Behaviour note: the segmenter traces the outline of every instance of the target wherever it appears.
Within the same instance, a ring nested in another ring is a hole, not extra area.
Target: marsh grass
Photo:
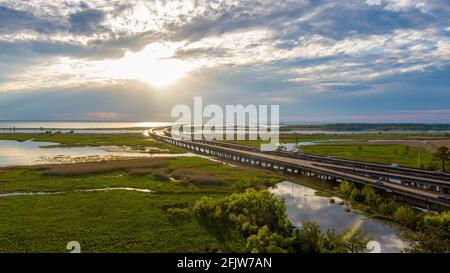
[[[153,168],[132,168],[134,169],[129,169],[128,172],[130,175],[143,176],[148,175],[153,173]]]
[[[253,168],[243,165],[238,168],[199,157],[179,157],[175,158],[160,158],[92,163],[71,164],[40,167],[14,167],[0,170],[0,193],[19,192],[69,192],[64,194],[2,197],[0,203],[0,252],[65,252],[66,243],[73,240],[80,240],[83,252],[237,252],[245,250],[245,240],[227,223],[200,225],[194,215],[190,212],[195,202],[203,196],[218,198],[252,187],[265,188],[285,179],[281,174],[267,170]],[[148,189],[153,193],[119,191],[103,192],[72,192],[76,190],[98,189],[108,187],[128,187]],[[188,183],[169,183],[169,178],[177,169],[176,176]],[[292,178],[293,181],[304,179],[312,185],[321,185],[319,181],[308,178]]]
[[[162,181],[166,181],[170,180],[170,178],[169,176],[164,169],[157,169],[152,171],[152,175],[157,179]]]
[[[98,162],[90,163],[68,164],[54,165],[49,167],[43,171],[43,174],[48,175],[58,175],[65,176],[84,175],[110,172],[120,170],[127,170],[133,174],[141,174],[147,171],[152,168],[158,168],[165,167],[167,163],[166,159],[159,158],[155,159],[146,159],[119,161],[114,161]]]
[[[183,149],[160,142],[154,141],[152,137],[145,136],[142,134],[131,133],[115,134],[52,134],[37,133],[33,134],[0,134],[0,140],[10,140],[23,141],[32,140],[38,142],[51,142],[58,143],[55,147],[84,147],[88,146],[92,147],[105,146],[124,146],[132,149],[132,150],[153,152],[158,153],[181,153],[185,151]]]
[[[182,183],[191,183],[201,185],[213,185],[226,183],[224,178],[216,177],[215,175],[211,174],[200,173],[198,174],[191,174],[184,177],[181,180]]]

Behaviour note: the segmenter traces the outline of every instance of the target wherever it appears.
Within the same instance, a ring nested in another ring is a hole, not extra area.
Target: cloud
[[[337,1],[315,0],[282,1],[270,0],[258,1],[198,0],[194,1],[88,0],[47,1],[39,0],[22,1],[4,0],[0,3],[0,91],[21,92],[57,89],[61,92],[71,92],[64,90],[106,88],[137,80],[157,81],[161,72],[154,69],[155,64],[171,64],[174,71],[182,70],[183,78],[190,78],[207,85],[209,94],[217,99],[223,99],[225,93],[238,96],[244,101],[252,99],[289,105],[313,100],[318,106],[325,95],[335,99],[341,96],[374,96],[411,88],[417,98],[429,90],[439,91],[446,88],[445,74],[450,68],[450,27],[448,19],[450,4],[448,0],[375,0],[359,1],[347,0]],[[168,89],[183,92],[180,86],[186,81],[178,80]],[[416,81],[431,83],[426,87],[411,86]],[[149,53],[148,48],[161,48],[158,54]],[[110,109],[98,112],[116,112]],[[169,53],[165,52],[165,47],[170,48]]]
[[[75,12],[69,15],[69,31],[74,33],[81,34],[90,34],[103,29],[102,28],[101,24],[105,18],[105,14],[101,10],[91,9],[88,8],[81,11]]]
[[[88,119],[98,120],[99,119],[110,119],[115,120],[122,119],[126,117],[127,117],[131,116],[129,115],[113,112],[85,112],[80,115]]]

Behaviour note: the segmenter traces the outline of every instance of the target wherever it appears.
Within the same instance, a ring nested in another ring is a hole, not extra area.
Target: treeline
[[[409,206],[392,201],[387,201],[377,194],[375,192],[372,187],[367,185],[360,190],[355,186],[347,182],[342,182],[338,188],[338,192],[346,198],[354,202],[362,203],[369,207],[370,211],[381,215],[385,218],[395,222],[407,228],[404,233],[405,238],[412,243],[412,247],[406,251],[413,252],[425,252],[450,253],[450,211],[443,212],[439,214],[435,214],[425,213]]]
[[[250,188],[243,193],[238,193],[219,199],[204,197],[195,203],[193,211],[198,220],[206,226],[232,227],[245,242],[245,247],[241,249],[236,249],[232,251],[259,253],[347,253],[364,252],[368,241],[367,234],[354,230],[348,230],[342,233],[336,233],[333,229],[323,233],[317,224],[312,222],[304,222],[301,229],[294,228],[287,217],[284,201],[266,190],[258,191]]]
[[[442,131],[446,131],[450,130],[450,124],[394,124],[396,123],[388,124],[376,124],[354,123],[337,123],[335,124],[286,124],[281,126],[281,130],[285,131],[302,130],[320,130],[343,131],[359,131],[363,130],[372,131],[378,131],[401,130],[408,130],[427,131],[431,130]]]

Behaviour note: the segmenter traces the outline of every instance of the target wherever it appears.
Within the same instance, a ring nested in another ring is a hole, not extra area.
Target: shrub
[[[428,215],[424,216],[423,221],[420,226],[416,232],[412,233],[412,240],[414,243],[410,251],[414,252],[435,253],[450,253],[450,211],[446,211],[439,214],[433,215]]]
[[[289,252],[285,248],[289,245],[289,240],[282,236],[276,233],[273,233],[267,225],[265,225],[258,230],[257,234],[250,235],[247,239],[247,244],[246,246],[249,251],[253,253],[285,253]]]
[[[288,220],[287,217],[283,200],[279,199],[269,192],[265,190],[261,191],[257,191],[253,189],[248,189],[244,193],[231,195],[220,199],[214,199],[210,197],[204,197],[196,202],[193,212],[201,223],[209,223],[214,222],[219,226],[223,227],[231,224],[246,240],[246,249],[251,252],[262,253],[270,253],[277,252],[281,253],[290,252],[299,252],[303,253],[316,252],[347,252],[360,250],[359,246],[364,244],[366,236],[362,235],[352,239],[353,235],[347,236],[340,234],[335,238],[336,242],[328,242],[326,249],[324,242],[332,239],[327,237],[328,235],[322,233],[318,225],[312,222],[304,222],[302,230],[295,230]],[[337,246],[343,246],[338,249]]]
[[[344,181],[340,183],[338,191],[343,195],[347,197],[349,197],[353,189],[353,187],[349,182],[345,181]]]
[[[253,189],[249,189],[241,194],[233,194],[222,199],[216,200],[206,197],[199,200],[194,207],[194,213],[199,219],[214,218],[234,223],[241,231],[247,234],[257,231],[260,227],[267,225],[272,231],[284,234],[289,233],[292,227],[287,218],[284,205],[284,200],[278,198],[268,191],[257,191]]]
[[[361,202],[364,201],[364,196],[360,193],[362,192],[355,187],[351,192],[350,197],[350,199],[357,202]]]
[[[394,220],[403,225],[411,228],[415,228],[418,220],[418,218],[415,212],[412,208],[403,206],[399,207],[398,207],[394,214]]]
[[[187,217],[191,215],[191,213],[190,209],[186,208],[169,208],[165,211],[170,215],[176,217]]]
[[[362,194],[365,203],[372,206],[377,206],[381,200],[379,196],[376,194],[374,190],[370,185],[366,185],[362,190],[361,194]]]
[[[393,216],[393,215],[397,209],[398,205],[396,203],[392,202],[384,202],[379,205],[379,211],[382,215],[389,216]]]

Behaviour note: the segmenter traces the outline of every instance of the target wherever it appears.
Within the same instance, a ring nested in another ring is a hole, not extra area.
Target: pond
[[[120,147],[114,146],[106,147],[51,147],[59,144],[58,143],[44,142],[26,141],[22,142],[10,140],[0,140],[0,167],[29,165],[67,163],[84,162],[91,162],[110,159],[133,158],[177,157],[180,156],[198,156],[191,153],[176,154],[154,153],[137,152],[125,147]]]
[[[271,191],[277,196],[284,198],[288,217],[294,226],[301,228],[301,222],[309,220],[316,222],[324,232],[328,229],[335,229],[338,233],[350,228],[359,228],[364,231],[367,231],[372,240],[379,242],[381,247],[381,252],[388,253],[398,253],[409,245],[400,239],[396,233],[396,228],[380,220],[373,219],[369,218],[358,212],[354,211],[349,212],[344,205],[340,205],[340,199],[334,197],[335,203],[331,203],[330,198],[317,196],[314,189],[286,181],[277,184]]]

